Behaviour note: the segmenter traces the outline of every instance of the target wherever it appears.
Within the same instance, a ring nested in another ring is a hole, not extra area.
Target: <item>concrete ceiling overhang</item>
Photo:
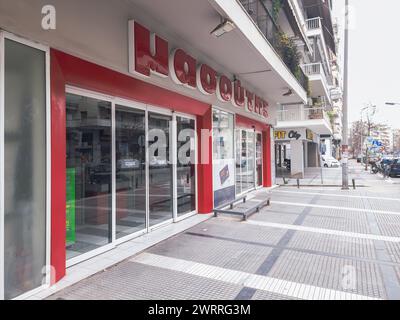
[[[159,23],[153,27],[158,29],[153,31],[158,33],[163,32],[165,26],[166,33],[172,33],[179,44],[190,53],[191,48],[196,52],[200,52],[204,55],[198,58],[199,62],[208,63],[218,71],[232,78],[235,77],[246,84],[259,95],[264,98],[271,104],[279,103],[284,104],[302,101],[306,102],[306,93],[281,60],[279,68],[286,70],[291,76],[282,76],[276,65],[276,55],[270,59],[266,57],[257,49],[249,38],[239,27],[219,38],[215,37],[209,33],[221,22],[221,16],[232,19],[217,2],[219,0],[168,0],[168,3],[164,0],[128,0]],[[239,8],[249,21],[250,19],[239,3],[233,0],[229,0],[229,4],[235,11]],[[253,26],[252,37],[256,33],[262,34],[252,21]],[[294,92],[291,96],[282,96],[290,89]],[[266,39],[264,45],[270,46]]]

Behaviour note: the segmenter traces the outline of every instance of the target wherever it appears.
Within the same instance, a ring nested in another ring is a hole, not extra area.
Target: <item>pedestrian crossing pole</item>
[[[348,64],[349,30],[349,0],[346,0],[345,5],[345,25],[344,48],[344,81],[343,104],[343,130],[342,153],[342,190],[349,190],[348,162],[349,155],[348,150],[348,88]]]

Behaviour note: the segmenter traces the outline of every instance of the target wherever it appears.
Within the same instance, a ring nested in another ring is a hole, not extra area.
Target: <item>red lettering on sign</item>
[[[217,75],[216,71],[212,69],[212,68],[205,64],[203,64],[198,68],[197,75],[197,85],[200,91],[204,94],[210,95],[215,94],[217,87]]]
[[[211,95],[216,94],[218,99],[223,102],[230,102],[237,107],[243,108],[245,107],[247,111],[256,113],[266,118],[269,116],[268,103],[258,96],[242,87],[241,82],[237,80],[233,83],[229,78],[224,75],[219,76],[215,70],[206,64],[197,65],[196,59],[189,55],[182,49],[174,49],[169,56],[169,43],[152,32],[133,20],[129,22],[129,37],[130,41],[129,46],[130,51],[129,56],[129,71],[132,73],[138,73],[148,77],[153,73],[163,77],[168,77],[170,69],[172,79],[176,84],[183,85],[192,89],[197,87],[202,94]]]
[[[263,101],[263,105],[262,116],[266,118],[268,118],[269,114],[268,110],[269,106],[269,104],[265,101]]]
[[[247,107],[248,111],[252,112],[254,109],[254,104],[253,106],[254,98],[254,94],[251,92],[247,90],[246,89],[246,93]]]
[[[263,105],[263,101],[260,97],[256,96],[255,95],[254,111],[256,113],[261,115],[262,113]]]
[[[168,59],[169,53],[168,42],[154,34],[151,34],[149,30],[141,25],[134,21],[130,21],[130,42],[131,40],[130,48],[133,53],[130,54],[131,64],[130,63],[131,72],[137,72],[148,77],[149,77],[152,71],[163,77],[168,76],[169,72]]]
[[[219,77],[217,92],[217,96],[220,101],[225,102],[231,101],[232,97],[232,83],[230,79],[223,75]]]
[[[241,82],[238,80],[234,82],[234,96],[233,103],[238,107],[244,107],[245,103],[245,91],[243,87],[241,87]]]
[[[181,49],[175,49],[171,55],[170,60],[171,77],[175,83],[180,84],[187,86],[191,88],[196,88],[196,70],[197,64],[196,60]]]

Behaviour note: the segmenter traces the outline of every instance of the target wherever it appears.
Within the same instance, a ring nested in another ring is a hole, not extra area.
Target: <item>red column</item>
[[[66,266],[66,118],[65,95],[65,81],[56,56],[51,49],[51,137],[52,141],[51,146],[52,150],[51,157],[52,161],[51,172],[51,196],[52,200],[51,205],[51,258],[52,272],[51,283],[53,284],[57,282],[65,276]]]
[[[270,127],[268,127],[268,129],[262,132],[263,138],[263,186],[266,187],[270,187],[272,186],[272,182],[271,155],[271,138]]]
[[[212,110],[211,106],[203,116],[197,116],[198,152],[198,163],[197,167],[198,185],[198,213],[205,214],[212,212],[213,208],[213,184],[212,151]]]

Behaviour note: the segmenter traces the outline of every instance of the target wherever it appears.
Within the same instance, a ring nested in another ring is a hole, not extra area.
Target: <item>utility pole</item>
[[[345,5],[345,28],[344,51],[344,82],[343,105],[343,131],[342,154],[342,190],[349,190],[348,164],[348,102],[348,65],[349,27],[349,0],[346,0]]]

